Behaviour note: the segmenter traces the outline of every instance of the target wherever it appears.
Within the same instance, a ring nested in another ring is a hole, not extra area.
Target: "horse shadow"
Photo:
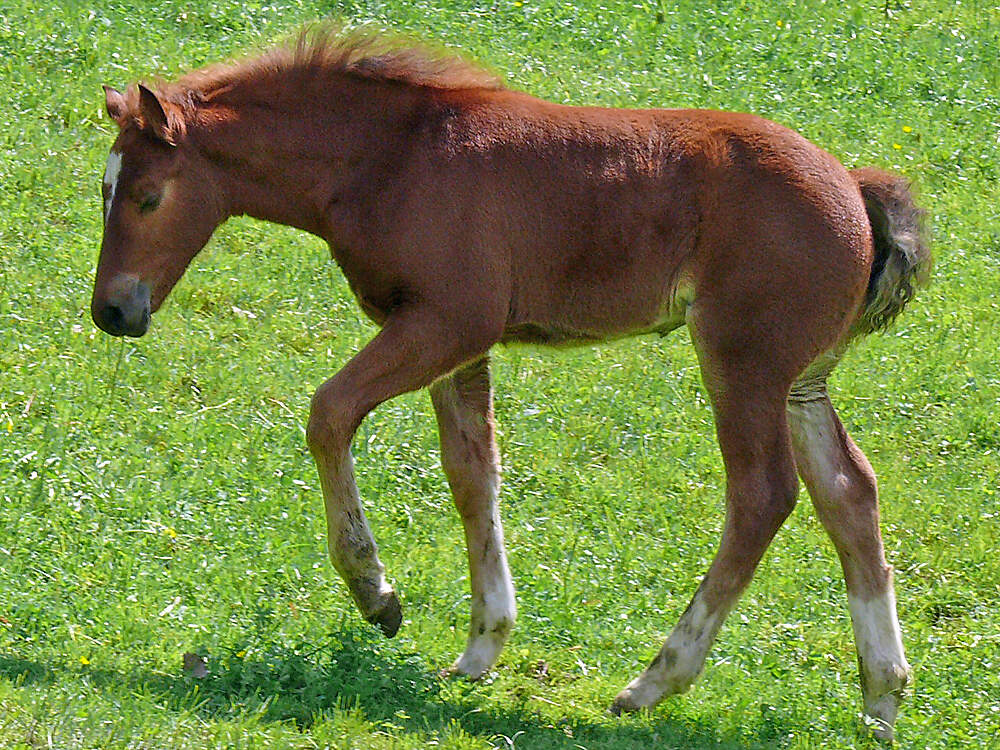
[[[56,676],[53,670],[47,666],[38,662],[9,655],[0,654],[0,677],[8,680],[16,687],[51,684],[55,681]]]
[[[323,645],[308,644],[255,646],[208,657],[201,677],[179,670],[177,675],[149,672],[122,673],[115,670],[86,669],[90,684],[111,694],[125,689],[156,697],[159,704],[178,712],[194,712],[207,722],[233,720],[249,714],[262,721],[292,723],[306,732],[312,724],[339,711],[353,712],[370,723],[397,733],[425,736],[460,730],[498,747],[606,750],[654,747],[729,750],[775,747],[792,728],[762,720],[751,743],[718,739],[715,727],[665,719],[638,724],[627,721],[602,723],[576,718],[555,721],[530,708],[526,698],[513,707],[497,707],[484,700],[479,686],[462,680],[443,680],[416,655],[390,650],[374,631],[349,628],[333,633]],[[19,686],[52,684],[72,674],[29,660],[0,654],[0,676]]]

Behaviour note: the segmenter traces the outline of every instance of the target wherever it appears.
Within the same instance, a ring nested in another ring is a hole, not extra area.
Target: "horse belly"
[[[659,246],[618,251],[593,250],[568,256],[560,263],[538,274],[530,292],[521,296],[522,305],[513,304],[511,317],[504,331],[503,340],[552,345],[572,345],[606,341],[647,333],[665,334],[684,324],[686,311],[693,297],[693,288],[681,261],[687,257],[686,243],[676,243],[673,249]],[[520,291],[528,292],[522,283]]]

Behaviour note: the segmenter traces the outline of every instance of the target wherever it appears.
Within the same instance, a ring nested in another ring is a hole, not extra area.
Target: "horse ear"
[[[105,99],[106,109],[109,116],[121,127],[127,114],[127,105],[124,95],[119,91],[109,86],[104,85]]]
[[[150,135],[171,145],[175,143],[166,112],[157,95],[145,86],[139,83],[138,87],[140,98],[140,112],[142,120],[142,129]]]

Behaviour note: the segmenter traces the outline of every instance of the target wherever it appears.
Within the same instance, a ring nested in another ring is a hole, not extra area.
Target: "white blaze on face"
[[[112,206],[116,191],[118,179],[122,168],[123,157],[121,153],[112,150],[109,155],[103,181],[104,186],[107,190],[104,209],[105,209],[105,223],[109,219]]]

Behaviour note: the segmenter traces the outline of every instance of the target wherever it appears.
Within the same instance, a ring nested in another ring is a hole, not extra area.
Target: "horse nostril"
[[[109,304],[104,307],[102,311],[102,318],[108,331],[114,333],[123,331],[125,327],[125,315],[122,309],[118,306]]]
[[[128,275],[119,275],[104,284],[96,291],[91,303],[91,311],[94,322],[102,330],[114,336],[122,336],[139,337],[145,334],[149,326],[151,313],[150,292],[148,285]]]

